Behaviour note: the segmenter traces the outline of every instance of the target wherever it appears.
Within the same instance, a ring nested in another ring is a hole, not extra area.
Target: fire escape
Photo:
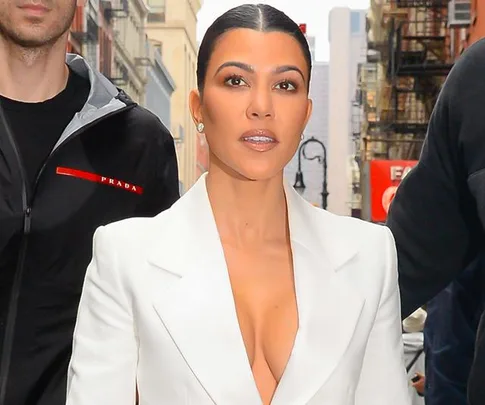
[[[104,16],[107,21],[115,27],[118,25],[122,24],[121,20],[127,20],[130,16],[129,0],[105,0],[102,2],[103,6]],[[116,86],[121,87],[127,85],[129,78],[128,68],[124,60],[117,55],[121,52],[114,51],[113,64],[114,69],[110,72],[116,76],[109,76],[108,79]],[[119,39],[119,30],[114,29],[114,37],[113,50],[120,49],[125,53],[127,53],[125,44],[124,43],[124,39]]]
[[[370,0],[370,7],[367,17],[367,41],[368,45],[367,62],[359,72],[360,99],[364,114],[361,128],[360,183],[362,218],[371,220],[371,194],[374,186],[372,182],[370,169],[372,160],[417,160],[420,155],[432,110],[445,79],[452,67],[459,50],[457,46],[473,20],[471,0]]]
[[[388,106],[383,108],[382,118],[388,135],[387,159],[418,159],[425,136],[430,115],[444,80],[452,66],[448,36],[447,20],[448,0],[392,0],[389,9],[389,28],[387,58]]]

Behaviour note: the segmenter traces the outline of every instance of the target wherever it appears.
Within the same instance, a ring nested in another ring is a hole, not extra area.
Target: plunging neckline
[[[294,254],[295,248],[293,241],[290,238],[290,245],[292,272],[296,309],[296,315],[297,327],[293,339],[293,343],[279,381],[275,379],[276,385],[270,401],[267,405],[272,405],[275,398],[277,398],[283,384],[286,384],[287,372],[294,360],[295,353],[298,348],[301,332],[301,309],[299,297],[301,293],[301,287],[297,272],[295,256]],[[235,318],[238,331],[238,335],[240,342],[239,346],[241,347],[245,354],[246,366],[251,376],[251,381],[260,399],[262,405],[263,403],[263,399],[259,390],[255,375],[252,368],[250,359],[247,351],[245,342],[238,315],[234,292],[230,277],[229,268],[223,244],[219,238],[225,266],[225,270],[230,289],[232,300],[232,311]],[[271,373],[271,370],[268,363],[268,368]]]

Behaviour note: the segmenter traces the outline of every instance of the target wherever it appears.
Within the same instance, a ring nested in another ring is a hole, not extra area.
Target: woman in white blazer
[[[210,149],[210,168],[186,194],[168,210],[153,218],[128,219],[96,230],[93,259],[88,269],[75,334],[68,383],[67,405],[134,405],[137,395],[140,405],[391,405],[408,405],[409,401],[403,356],[395,247],[388,229],[350,218],[335,216],[304,201],[283,179],[283,169],[295,152],[312,109],[308,94],[312,59],[307,42],[297,25],[283,13],[267,5],[244,5],[226,12],[209,28],[201,45],[197,65],[198,89],[190,94],[190,106],[197,130],[206,136]]]

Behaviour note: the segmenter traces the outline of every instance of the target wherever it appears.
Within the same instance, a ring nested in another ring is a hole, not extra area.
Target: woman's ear
[[[190,92],[189,99],[189,107],[193,121],[196,126],[203,121],[202,116],[202,105],[201,98],[200,94],[198,90],[193,90]]]
[[[313,101],[310,99],[308,99],[307,113],[306,115],[305,124],[305,128],[311,116],[313,108]]]

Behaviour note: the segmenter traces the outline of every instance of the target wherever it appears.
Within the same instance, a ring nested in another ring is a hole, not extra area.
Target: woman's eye
[[[242,78],[243,77],[236,76],[234,76],[229,78],[224,82],[230,86],[235,87],[246,85],[246,84]]]
[[[288,91],[292,91],[296,90],[296,87],[291,82],[287,81],[284,81],[277,84],[276,87],[277,88],[281,90]]]

